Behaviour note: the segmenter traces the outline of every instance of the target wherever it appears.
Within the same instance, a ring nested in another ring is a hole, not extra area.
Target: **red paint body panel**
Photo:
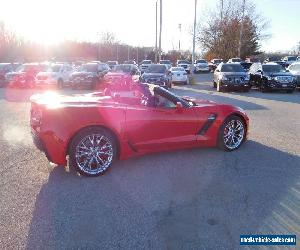
[[[219,128],[228,115],[235,113],[244,118],[248,128],[249,120],[246,114],[241,109],[228,105],[223,105],[205,101],[198,101],[197,106],[182,109],[170,108],[149,107],[138,104],[134,97],[116,101],[110,97],[103,97],[88,95],[75,97],[50,97],[49,100],[42,96],[32,98],[31,117],[31,123],[32,133],[43,143],[43,149],[51,162],[61,165],[66,165],[66,156],[68,153],[68,147],[71,140],[80,130],[90,126],[101,126],[110,130],[115,136],[119,144],[119,159],[125,159],[135,155],[139,155],[151,152],[155,152],[182,148],[199,147],[207,147],[216,146]],[[199,135],[200,130],[207,120],[209,114],[216,114],[217,118],[204,135]],[[40,115],[41,119],[35,120],[35,117]]]

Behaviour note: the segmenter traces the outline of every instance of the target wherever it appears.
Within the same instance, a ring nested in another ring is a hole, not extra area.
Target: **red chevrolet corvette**
[[[179,97],[168,91],[158,86],[145,84],[140,84],[138,89],[134,91],[113,93],[108,96],[101,93],[96,93],[74,96],[63,96],[52,94],[35,95],[31,99],[31,117],[30,121],[33,139],[37,147],[45,153],[49,161],[61,165],[67,165],[66,155],[69,155],[69,164],[82,174],[89,176],[97,176],[107,171],[115,160],[152,152],[185,148],[217,146],[224,150],[231,151],[239,148],[246,139],[249,122],[248,117],[242,109],[233,106],[206,101]]]

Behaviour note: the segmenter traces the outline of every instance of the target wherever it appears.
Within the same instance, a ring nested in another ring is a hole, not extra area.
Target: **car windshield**
[[[244,72],[244,70],[240,64],[224,64],[223,66],[222,64],[221,72]]]
[[[169,100],[173,101],[177,101],[177,100],[183,103],[186,107],[193,106],[194,106],[194,103],[192,102],[190,102],[180,97],[169,91],[164,88],[160,87],[156,85],[149,84],[145,84],[144,86],[146,89],[146,93],[151,96],[154,97],[158,94],[159,95],[167,96]]]
[[[98,68],[98,64],[85,64],[80,67],[80,71],[87,72],[97,72]]]
[[[16,71],[19,72],[26,72],[33,71],[37,70],[38,66],[39,65],[26,64],[24,64],[20,66]]]
[[[144,62],[143,60],[141,64],[151,64],[152,63],[151,60],[144,60]]]
[[[190,64],[188,61],[184,60],[180,60],[179,59],[178,64]]]
[[[122,72],[127,73],[131,72],[132,67],[130,66],[132,65],[116,65],[113,70],[115,72]]]
[[[197,60],[196,63],[208,63],[204,60]]]
[[[212,61],[215,63],[221,63],[223,61],[219,59],[216,59]]]
[[[181,67],[173,67],[172,66],[171,71],[177,72],[175,71],[184,71],[185,73],[185,69]]]
[[[164,74],[166,71],[166,67],[163,65],[152,65],[148,67],[146,71],[146,73],[159,73]]]
[[[296,65],[291,65],[290,68],[290,70],[300,72],[300,64],[294,64]]]
[[[11,64],[4,63],[0,63],[0,71],[3,70],[7,69],[8,65],[9,65]]]
[[[298,58],[294,56],[291,56],[287,57],[287,60],[290,61],[296,61],[297,59]]]
[[[161,59],[160,64],[170,64],[172,63],[168,60],[162,60]]]
[[[264,72],[275,72],[273,73],[285,72],[286,70],[280,65],[262,65],[262,68]]]
[[[52,65],[52,66],[47,68],[47,72],[59,72],[62,66],[63,65]]]
[[[115,61],[108,61],[107,64],[110,65],[117,65],[117,62]]]

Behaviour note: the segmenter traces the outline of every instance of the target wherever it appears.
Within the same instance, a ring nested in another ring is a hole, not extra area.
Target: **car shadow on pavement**
[[[48,182],[43,185],[37,197],[28,235],[27,249],[71,249],[75,248],[94,249],[98,248],[107,249],[233,249],[239,248],[239,234],[300,234],[300,187],[299,183],[300,165],[300,157],[249,140],[238,150],[230,153],[212,149],[199,149],[153,154],[117,162],[107,174],[96,178],[88,178],[68,173],[64,167],[55,167],[50,174]]]

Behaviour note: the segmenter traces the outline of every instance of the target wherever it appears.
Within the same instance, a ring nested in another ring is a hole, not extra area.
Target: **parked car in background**
[[[284,68],[287,68],[289,65],[284,61],[274,61],[273,63],[279,64],[280,65]]]
[[[243,67],[245,71],[249,71],[250,68],[253,63],[249,62],[242,62],[240,63],[242,67]]]
[[[166,66],[168,70],[172,67],[172,64],[170,60],[160,60],[160,62],[158,63],[165,65]]]
[[[300,91],[300,62],[298,61],[297,61],[293,63],[288,67],[288,71],[293,75],[295,79],[296,87],[298,87]]]
[[[35,79],[35,83],[36,87],[54,87],[63,88],[64,84],[68,84],[70,76],[73,71],[73,67],[68,64],[57,64],[57,63],[49,66],[46,70],[47,71],[42,71],[37,74]]]
[[[250,76],[250,81],[251,85],[259,88],[263,92],[274,90],[283,90],[288,93],[292,93],[295,89],[296,85],[295,82],[294,77],[291,73],[286,71],[282,66],[275,63],[270,63],[264,64],[258,63],[254,63],[250,68],[249,72]]]
[[[123,64],[132,64],[137,66],[137,64],[135,60],[126,60],[126,62],[125,60]]]
[[[221,63],[216,69],[214,73],[213,80],[213,86],[218,89],[217,90],[219,93],[220,91],[237,90],[247,92],[249,91],[251,87],[249,83],[249,77],[248,75],[243,68],[239,63]]]
[[[0,63],[0,87],[5,87],[7,85],[7,81],[5,80],[5,76],[7,73],[14,72],[19,65],[20,67],[20,64],[12,63]]]
[[[241,63],[242,62],[241,58],[230,58],[227,63]]]
[[[287,56],[283,58],[282,61],[286,63],[286,67],[287,67],[296,61],[297,61],[297,56]]]
[[[161,86],[165,88],[170,88],[172,87],[171,78],[171,74],[170,72],[165,65],[157,64],[151,64],[142,75],[140,79],[141,82],[144,83],[149,83]]]
[[[207,72],[211,71],[210,70],[209,66],[206,60],[202,59],[197,59],[199,60],[195,60],[194,65],[194,73]]]
[[[238,149],[247,139],[249,119],[246,113],[240,108],[204,100],[198,100],[187,97],[182,98],[158,86],[145,84],[140,84],[140,89],[135,91],[135,95],[128,96],[128,92],[119,92],[104,96],[98,93],[94,93],[77,96],[65,96],[49,94],[31,96],[30,124],[33,141],[37,148],[44,152],[48,160],[58,166],[65,166],[69,157],[69,165],[81,174],[88,176],[99,176],[109,169],[117,159],[123,159],[148,153],[197,147],[216,147],[226,151],[232,151]],[[57,105],[53,109],[53,99]]]
[[[103,63],[87,63],[82,65],[79,69],[71,74],[69,79],[71,87],[75,89],[78,88],[82,87],[86,87],[91,89],[95,89],[100,82],[103,77],[110,69],[108,65]]]
[[[150,60],[143,60],[140,64],[139,70],[140,68],[141,73],[144,73],[151,64],[152,66],[152,61]]]
[[[189,84],[189,79],[187,73],[183,67],[173,67],[170,69],[171,75],[171,79],[172,83],[181,83],[186,85]]]
[[[34,88],[35,86],[35,79],[37,74],[42,71],[45,71],[48,66],[48,64],[34,63],[25,63],[17,68],[15,72],[10,72],[5,75],[5,80],[7,83],[8,87],[25,88]]]
[[[111,71],[117,64],[118,66],[118,61],[107,61],[106,64],[110,67]]]
[[[212,59],[209,64],[209,67],[210,71],[214,71],[217,67],[219,64],[223,62],[223,59]]]
[[[139,70],[137,66],[132,64],[120,64],[115,66],[113,70],[109,72],[105,75],[103,80],[100,86],[100,88],[107,92],[108,91],[126,90],[128,91],[132,89],[134,83],[139,81],[140,74]]]
[[[179,67],[183,67],[188,74],[192,73],[191,72],[191,63],[189,61],[185,60],[177,60],[176,66]]]
[[[247,57],[245,60],[246,63],[252,63],[250,64],[255,63],[259,63],[260,61],[260,59],[256,57]]]

